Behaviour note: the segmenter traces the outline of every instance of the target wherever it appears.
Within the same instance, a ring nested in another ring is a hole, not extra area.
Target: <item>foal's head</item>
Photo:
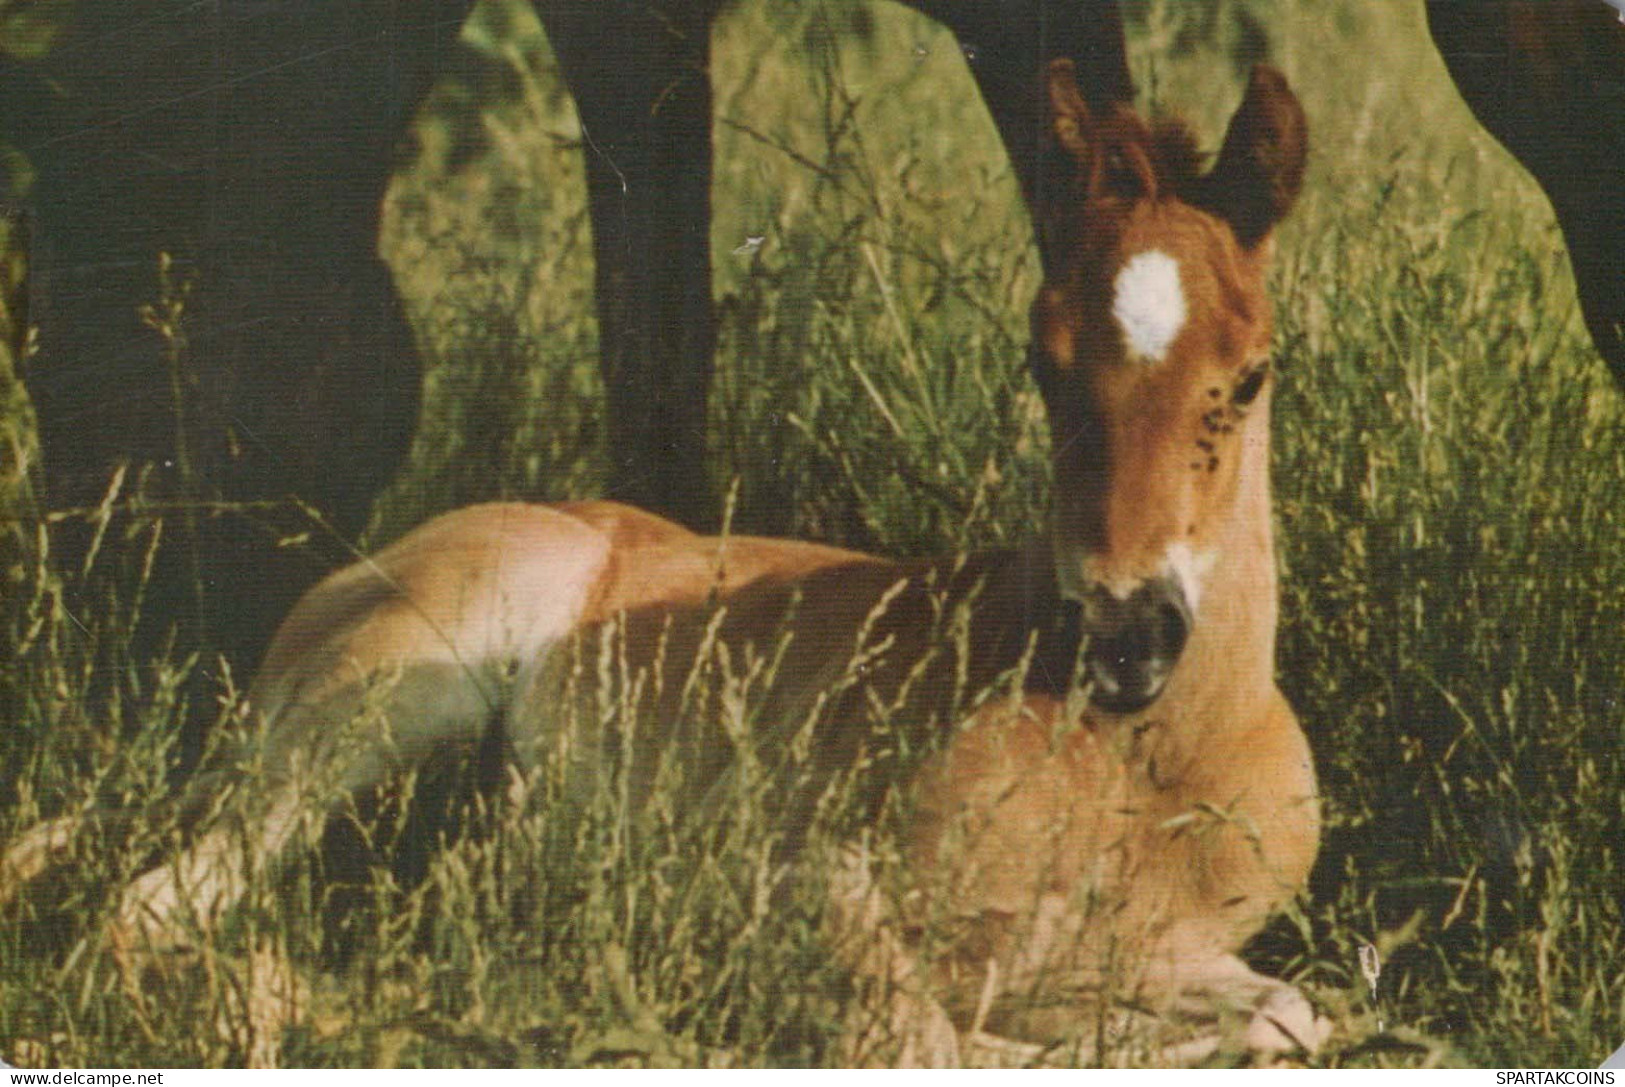
[[[1093,702],[1107,711],[1132,712],[1157,699],[1202,617],[1204,590],[1233,571],[1240,547],[1268,555],[1267,442],[1271,313],[1264,280],[1272,230],[1299,192],[1307,150],[1301,107],[1278,72],[1257,68],[1213,169],[1201,176],[1191,141],[1181,128],[1152,129],[1125,108],[1095,114],[1079,96],[1070,62],[1057,60],[1046,74],[1053,137],[1077,167],[1069,189],[1047,195],[1039,208],[1053,245],[1049,273],[1033,310],[1033,365],[1051,420],[1055,472],[1054,551],[1060,593],[1081,608]]]

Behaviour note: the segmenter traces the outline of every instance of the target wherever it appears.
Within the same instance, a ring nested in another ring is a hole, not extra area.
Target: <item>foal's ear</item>
[[[1059,145],[1081,163],[1087,163],[1090,153],[1090,111],[1077,85],[1075,65],[1070,58],[1058,58],[1050,61],[1045,72],[1045,88],[1048,102],[1051,133]]]
[[[1290,209],[1301,191],[1307,153],[1307,123],[1301,106],[1280,71],[1260,64],[1253,69],[1246,94],[1229,127],[1215,167],[1201,180],[1195,202],[1229,223],[1242,247],[1250,249],[1259,244]]]
[[[1044,73],[1052,138],[1077,162],[1087,198],[1094,200],[1107,197],[1128,200],[1157,198],[1157,177],[1146,148],[1147,136],[1144,126],[1123,105],[1095,117],[1077,86],[1074,61],[1064,57],[1052,60]]]

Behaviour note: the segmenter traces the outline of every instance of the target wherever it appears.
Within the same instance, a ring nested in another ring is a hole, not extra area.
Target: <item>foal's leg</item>
[[[515,674],[575,628],[605,565],[609,546],[603,534],[579,520],[547,507],[495,504],[459,510],[428,523],[370,560],[340,571],[308,594],[280,628],[249,698],[265,722],[262,737],[250,750],[251,763],[224,770],[199,784],[196,805],[223,815],[178,857],[138,878],[122,894],[113,923],[114,941],[131,950],[166,950],[184,944],[188,920],[207,931],[246,892],[255,873],[276,870],[302,826],[314,832],[351,798],[425,764],[448,750],[471,747],[507,716]]]
[[[386,784],[391,778],[426,764],[436,753],[472,748],[481,739],[495,711],[482,684],[451,666],[432,664],[407,667],[401,676],[356,681],[312,708],[293,707],[267,726],[269,735],[259,751],[260,766],[237,766],[200,780],[198,801],[221,808],[205,831],[182,852],[134,880],[120,895],[110,934],[116,948],[135,953],[161,953],[187,946],[192,931],[208,932],[247,892],[254,878],[273,878],[302,830],[316,836],[326,821],[354,797]]]
[[[1172,1003],[1165,1013],[1169,1019],[1197,1028],[1191,1037],[1165,1047],[1170,1058],[1184,1064],[1197,1063],[1222,1047],[1240,1050],[1264,1059],[1295,1053],[1314,1053],[1330,1035],[1330,1024],[1316,1013],[1307,999],[1291,984],[1256,973],[1235,955],[1225,954],[1182,965]]]
[[[30,828],[8,845],[0,859],[0,907],[10,902],[29,884],[69,852],[91,816],[84,813],[55,817]]]
[[[866,849],[854,845],[839,852],[828,876],[828,908],[825,921],[831,946],[838,961],[857,975],[863,994],[850,1011],[835,1060],[838,1065],[852,1067],[947,1068],[961,1065],[959,1034],[939,1002],[927,992],[928,979],[897,929],[898,921],[884,890],[875,883]]]

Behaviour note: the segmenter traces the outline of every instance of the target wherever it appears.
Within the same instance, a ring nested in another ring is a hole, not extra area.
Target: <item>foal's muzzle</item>
[[[1143,709],[1158,698],[1176,667],[1187,642],[1191,626],[1191,612],[1181,587],[1173,578],[1161,577],[1141,582],[1126,598],[1120,599],[1100,586],[1090,587],[1081,605],[1081,633],[1086,640],[1083,662],[1093,705],[1112,713],[1128,713]]]

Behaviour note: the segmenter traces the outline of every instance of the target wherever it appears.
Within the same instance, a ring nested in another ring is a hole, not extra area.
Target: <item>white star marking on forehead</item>
[[[1122,267],[1115,280],[1112,312],[1123,333],[1130,356],[1149,362],[1161,362],[1185,323],[1187,310],[1177,262],[1167,254],[1157,250],[1147,250],[1132,257]]]

